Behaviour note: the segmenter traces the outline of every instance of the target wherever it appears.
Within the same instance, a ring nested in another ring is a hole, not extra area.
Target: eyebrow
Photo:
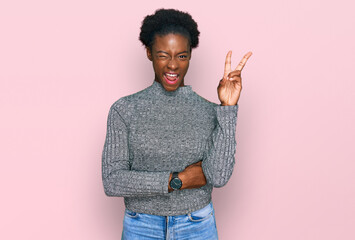
[[[155,53],[162,53],[170,55],[166,52],[164,51],[163,51],[158,51]],[[178,54],[188,53],[188,51],[184,51],[179,53]]]

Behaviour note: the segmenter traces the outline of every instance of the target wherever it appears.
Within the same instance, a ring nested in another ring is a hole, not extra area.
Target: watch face
[[[170,183],[171,188],[176,189],[180,189],[182,185],[182,181],[178,178],[173,178]]]

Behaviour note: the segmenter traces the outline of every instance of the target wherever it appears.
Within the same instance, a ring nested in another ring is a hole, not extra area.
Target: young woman
[[[196,23],[189,14],[174,9],[159,9],[152,15],[146,16],[142,24],[140,38],[146,49],[148,59],[152,62],[155,74],[153,83],[148,87],[136,93],[120,98],[111,106],[108,117],[106,138],[102,158],[102,178],[106,195],[124,197],[126,207],[123,225],[122,239],[218,239],[214,212],[211,196],[213,187],[222,187],[227,183],[233,171],[236,145],[235,137],[238,103],[242,86],[241,81],[241,71],[252,52],[246,54],[235,70],[231,70],[231,51],[227,54],[224,73],[217,88],[220,104],[211,103],[193,91],[190,85],[185,85],[184,78],[188,70],[192,49],[197,47],[199,40],[199,33]]]

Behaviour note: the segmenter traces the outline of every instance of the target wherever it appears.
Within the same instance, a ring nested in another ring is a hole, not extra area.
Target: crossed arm
[[[124,121],[117,110],[113,107],[111,107],[108,118],[106,138],[102,156],[102,177],[105,193],[109,196],[118,196],[122,197],[131,196],[136,196],[159,195],[168,194],[171,190],[169,186],[169,182],[171,178],[171,172],[165,171],[155,172],[130,170],[131,160],[129,157],[128,142],[128,130]],[[186,167],[184,171],[180,172],[179,176],[183,182],[182,189],[197,188],[209,183],[216,187],[220,187],[226,184],[229,179],[233,169],[235,149],[235,130],[238,105],[234,106],[216,106],[217,116],[218,123],[206,143],[205,151],[203,159],[199,162]]]

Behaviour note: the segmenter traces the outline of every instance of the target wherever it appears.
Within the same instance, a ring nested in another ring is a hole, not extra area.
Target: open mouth
[[[176,73],[165,73],[164,76],[165,81],[169,84],[176,84],[179,79],[179,75]]]

